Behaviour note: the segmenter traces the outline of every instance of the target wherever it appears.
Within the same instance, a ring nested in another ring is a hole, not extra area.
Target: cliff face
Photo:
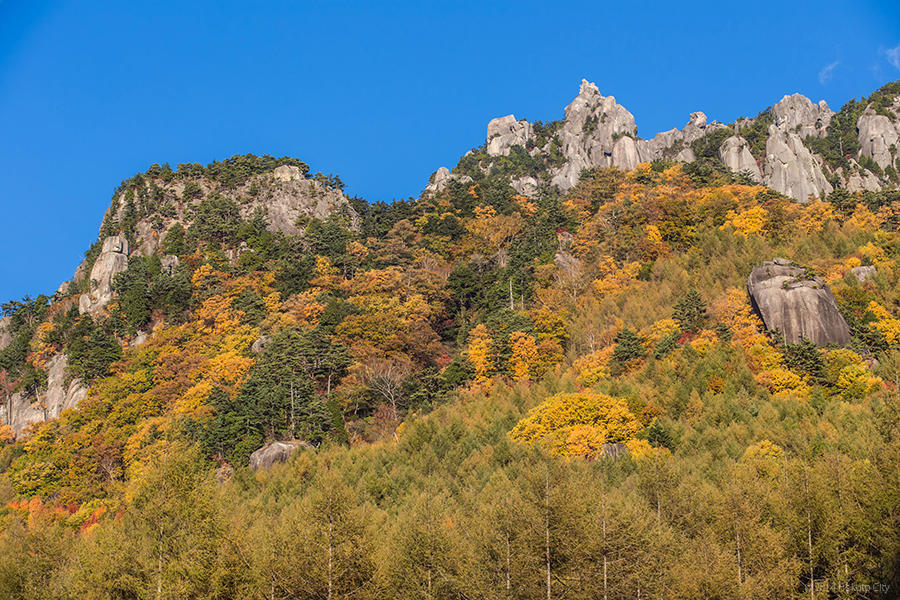
[[[798,201],[805,202],[812,198],[823,198],[837,187],[855,190],[878,190],[895,187],[897,178],[894,168],[900,137],[900,98],[893,99],[893,104],[878,111],[869,106],[856,118],[855,143],[859,148],[844,153],[842,143],[837,143],[831,162],[816,149],[831,140],[833,112],[824,101],[814,103],[800,94],[788,95],[754,119],[741,119],[730,125],[709,121],[703,112],[693,112],[684,128],[660,132],[650,139],[639,139],[634,116],[611,96],[603,96],[595,84],[582,80],[578,95],[566,108],[564,120],[541,126],[508,115],[488,122],[486,145],[479,152],[479,168],[489,173],[501,157],[505,158],[523,151],[547,167],[541,172],[512,178],[511,185],[521,193],[532,196],[542,183],[564,192],[576,184],[583,170],[600,167],[616,167],[626,170],[633,169],[638,163],[662,159],[691,162],[697,159],[692,144],[711,135],[710,142],[718,144],[718,160],[727,167]],[[440,189],[454,179],[468,176],[456,168],[452,174],[441,171],[433,178],[427,190]],[[755,131],[759,142],[753,146],[745,136]]]
[[[225,185],[204,174],[180,176],[141,177],[137,184],[133,180],[118,191],[105,215],[101,229],[101,250],[93,263],[83,262],[75,275],[75,282],[85,280],[86,291],[79,298],[79,313],[98,315],[114,297],[113,286],[116,276],[128,269],[129,257],[160,255],[168,270],[177,266],[177,257],[165,254],[161,245],[167,234],[177,225],[187,229],[203,218],[196,211],[205,198],[232,204],[242,219],[250,220],[257,214],[264,219],[269,230],[290,235],[300,234],[309,218],[324,219],[335,212],[344,215],[353,228],[358,224],[358,217],[341,190],[322,177],[308,177],[305,169],[293,164],[283,164],[267,172],[254,175],[235,185]]]
[[[87,395],[88,388],[77,378],[68,378],[66,372],[68,360],[64,353],[53,355],[47,363],[47,386],[32,397],[21,392],[14,393],[8,398],[0,398],[0,423],[9,425],[17,437],[31,425],[56,418],[65,410],[75,408]]]

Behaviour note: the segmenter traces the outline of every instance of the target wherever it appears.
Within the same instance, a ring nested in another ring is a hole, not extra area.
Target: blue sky
[[[482,143],[488,119],[510,113],[532,120],[559,119],[584,76],[635,114],[641,136],[684,124],[692,110],[701,110],[721,122],[752,115],[789,93],[800,92],[837,110],[849,98],[867,94],[886,82],[900,78],[900,8],[896,2],[826,0],[754,4],[722,2],[598,2],[594,1],[328,2],[143,2],[0,0],[0,300],[51,291],[71,275],[96,233],[117,182],[155,163],[204,162],[246,152],[298,156],[315,170],[340,174],[349,192],[375,201],[417,196],[433,169],[454,165],[460,154]]]

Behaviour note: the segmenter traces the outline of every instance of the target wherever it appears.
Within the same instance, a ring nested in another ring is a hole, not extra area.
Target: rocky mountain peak
[[[776,126],[785,131],[790,131],[798,134],[801,139],[809,137],[824,137],[833,114],[825,101],[821,100],[818,104],[814,104],[811,100],[798,93],[786,95],[772,108]]]
[[[524,145],[533,135],[533,126],[525,120],[517,121],[514,115],[510,115],[494,119],[489,122],[487,128],[487,153],[492,156],[505,156],[509,155],[511,147],[517,145]]]

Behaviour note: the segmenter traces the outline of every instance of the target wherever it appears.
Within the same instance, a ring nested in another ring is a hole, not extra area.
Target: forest
[[[348,210],[301,221],[298,236],[269,230],[264,212],[242,217],[241,204],[214,190],[234,189],[283,164],[310,171],[300,160],[245,156],[203,166],[155,167],[123,182],[114,195],[127,203],[122,220],[107,218],[86,260],[96,260],[103,236],[119,234],[134,242],[141,221],[164,231],[157,255],[134,257],[114,282],[116,297],[102,318],[79,314],[78,297],[91,282],[76,279],[65,292],[4,303],[11,341],[0,353],[0,388],[40,400],[50,356],[68,355],[68,375],[91,386],[78,408],[34,426],[22,437],[0,424],[0,598],[510,599],[896,598],[900,579],[900,192],[833,192],[827,199],[800,204],[709,161],[641,163],[635,170],[593,169],[565,196],[546,189],[536,199],[519,195],[507,184],[514,165],[488,172],[460,163],[475,178],[393,205],[350,198]],[[776,257],[787,258],[827,282],[853,334],[848,347],[790,344],[764,327],[749,300],[745,283],[752,268]],[[303,440],[309,444],[285,463],[257,472],[247,467],[250,454],[271,440]],[[184,183],[181,197],[169,198],[161,190],[170,180]],[[875,266],[875,276],[861,282],[850,270]],[[341,189],[339,177],[314,175],[328,189]],[[174,270],[162,262],[169,255],[179,257]]]

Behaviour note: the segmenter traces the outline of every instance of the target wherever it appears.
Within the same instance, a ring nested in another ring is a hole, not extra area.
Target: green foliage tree
[[[695,288],[691,288],[683,297],[678,300],[674,308],[673,318],[677,321],[683,331],[690,332],[697,332],[703,327],[708,317],[706,310],[706,305],[702,298]]]

